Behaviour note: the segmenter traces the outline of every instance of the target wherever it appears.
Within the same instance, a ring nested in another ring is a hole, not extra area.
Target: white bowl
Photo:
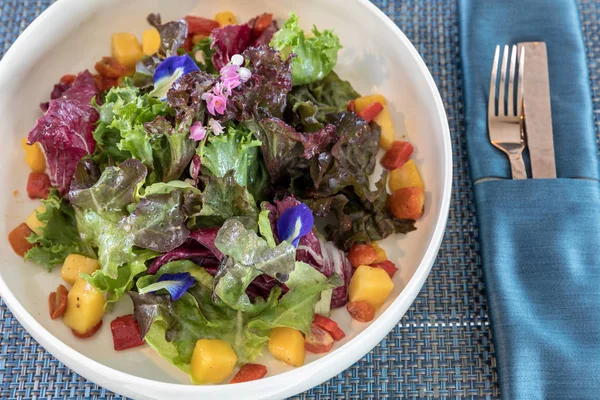
[[[0,62],[0,116],[4,153],[0,161],[0,209],[3,215],[0,225],[2,239],[34,209],[36,202],[27,199],[25,188],[28,173],[20,143],[40,115],[38,103],[47,100],[53,85],[62,75],[92,68],[95,61],[109,53],[110,34],[118,31],[133,32],[139,36],[147,26],[145,18],[149,12],[160,12],[165,20],[178,19],[187,14],[211,16],[219,11],[232,10],[241,22],[265,11],[272,12],[280,22],[294,9],[304,27],[334,28],[343,45],[336,71],[362,94],[381,93],[389,100],[397,137],[409,137],[416,147],[415,157],[426,184],[426,212],[413,233],[391,237],[383,242],[390,259],[400,265],[400,273],[395,275],[395,291],[371,324],[353,322],[343,307],[333,314],[348,336],[321,359],[313,355],[303,367],[293,369],[267,357],[269,376],[261,380],[237,385],[190,386],[188,377],[145,347],[121,352],[114,352],[108,321],[131,310],[127,300],[105,319],[105,325],[96,337],[86,340],[76,339],[60,321],[49,320],[46,297],[61,282],[58,272],[49,273],[39,266],[26,263],[12,251],[6,239],[0,240],[0,294],[20,322],[42,346],[74,371],[103,386],[124,395],[140,399],[195,398],[275,399],[299,393],[321,383],[347,368],[377,345],[393,328],[411,305],[425,281],[438,251],[446,224],[451,192],[451,147],[448,127],[441,99],[431,76],[417,52],[397,26],[367,0],[307,0],[300,2],[289,0],[228,0],[213,2],[193,0],[167,1],[154,0],[100,1],[61,0],[54,4],[29,26]]]

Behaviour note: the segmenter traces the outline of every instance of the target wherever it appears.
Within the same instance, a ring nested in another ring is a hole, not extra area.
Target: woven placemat
[[[374,0],[375,4],[397,23],[415,46],[430,69],[441,93],[448,116],[454,153],[453,194],[448,224],[438,258],[424,287],[412,306],[393,331],[376,348],[347,370],[321,385],[295,397],[299,399],[372,399],[399,398],[422,399],[493,399],[499,396],[493,346],[489,326],[478,246],[478,238],[465,145],[456,0]],[[43,349],[24,329],[0,299],[0,399],[66,398],[89,399],[122,399],[122,397],[89,382],[66,367]],[[31,21],[50,4],[52,0],[0,0],[0,55],[4,53]],[[600,39],[598,33],[600,4],[593,0],[579,0],[586,40],[594,101],[596,128],[600,128],[600,67],[596,63],[600,58]]]

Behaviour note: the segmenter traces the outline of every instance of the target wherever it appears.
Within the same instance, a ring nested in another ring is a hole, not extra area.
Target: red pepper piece
[[[376,267],[384,269],[392,279],[394,275],[398,269],[391,261],[387,260],[382,262],[378,263],[372,265],[372,267]]]
[[[33,248],[33,244],[26,239],[34,232],[24,223],[22,223],[15,228],[9,233],[8,238],[10,244],[16,254],[22,257],[32,248]]]
[[[253,29],[253,35],[257,37],[267,28],[271,25],[273,15],[269,13],[265,13],[260,16],[257,19],[254,24]]]
[[[44,173],[31,172],[29,176],[27,184],[27,193],[31,199],[45,199],[48,197],[51,184],[49,176]]]
[[[111,330],[113,338],[114,350],[122,350],[143,345],[144,341],[141,337],[141,333],[140,328],[137,322],[133,317],[133,315],[129,314],[117,318],[111,322]]]
[[[383,108],[382,104],[378,102],[374,102],[368,106],[358,113],[358,115],[364,119],[367,123],[369,123],[380,113]]]
[[[260,379],[267,374],[267,370],[266,366],[259,364],[253,364],[249,363],[242,366],[240,369],[232,379],[229,383],[239,383],[251,381]]]
[[[329,352],[333,346],[334,342],[333,337],[325,330],[321,328],[315,324],[311,324],[311,332],[305,339],[305,349],[310,352],[317,354]]]
[[[188,24],[188,37],[192,37],[197,34],[203,34],[207,36],[211,34],[213,30],[220,27],[219,23],[217,21],[201,17],[187,15],[184,18]]]
[[[318,314],[314,314],[313,324],[314,324],[330,333],[330,334],[334,340],[338,341],[345,337],[345,333],[339,327],[337,323],[329,318],[323,316]]]
[[[393,170],[399,168],[408,161],[414,150],[413,146],[410,142],[402,141],[394,141],[389,149],[382,158],[381,163],[383,167],[389,170]]]

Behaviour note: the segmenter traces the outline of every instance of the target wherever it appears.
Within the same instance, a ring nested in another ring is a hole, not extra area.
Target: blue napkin
[[[486,291],[496,353],[501,395],[507,399],[600,399],[600,193],[598,152],[593,124],[592,107],[585,51],[577,6],[573,0],[458,0],[468,156],[474,187]],[[484,178],[510,178],[508,158],[489,143],[486,109],[493,52],[497,44],[513,44],[521,41],[545,41],[548,49],[554,139],[558,179],[513,181],[509,179],[490,180]]]

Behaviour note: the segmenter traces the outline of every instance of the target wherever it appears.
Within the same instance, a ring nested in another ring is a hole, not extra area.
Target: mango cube
[[[42,233],[41,229],[46,226],[47,223],[39,221],[37,215],[46,212],[46,205],[41,205],[35,209],[26,219],[25,223],[32,231],[38,235],[41,235]]]
[[[305,341],[303,336],[300,331],[286,327],[279,327],[271,330],[270,336],[268,344],[268,349],[275,358],[288,364],[298,367],[304,365],[305,353]]]
[[[134,68],[137,61],[141,59],[143,55],[142,48],[136,36],[130,33],[114,33],[111,38],[111,48],[112,56],[117,59],[118,62],[127,68]]]
[[[228,25],[233,25],[237,24],[237,22],[236,18],[232,12],[228,11],[224,12],[221,12],[216,14],[214,19],[218,22],[221,27]]]
[[[380,263],[384,261],[388,260],[387,254],[386,253],[384,249],[380,247],[380,245],[376,242],[371,242],[371,245],[375,250],[377,254],[377,258],[374,264],[376,263]]]
[[[194,381],[201,384],[214,384],[219,383],[226,379],[232,373],[237,361],[237,356],[229,343],[223,340],[209,339],[199,339],[196,343],[192,356],[191,363],[191,374]]]
[[[390,189],[392,193],[399,189],[409,187],[418,187],[423,188],[424,184],[418,169],[416,165],[412,159],[409,160],[399,168],[392,170],[390,174],[389,183]]]
[[[29,139],[25,138],[22,141],[22,146],[25,151],[25,161],[29,166],[32,172],[43,173],[46,168],[46,161],[45,156],[43,152],[39,143],[34,143],[31,145],[27,144]]]
[[[364,301],[376,308],[380,307],[385,301],[394,287],[394,283],[384,269],[380,268],[361,265],[356,270],[350,282],[349,289],[349,297],[351,302],[360,301]]]
[[[390,149],[395,138],[395,136],[391,117],[388,106],[384,106],[384,107],[375,118],[373,121],[378,124],[381,128],[380,145],[383,149],[388,150]]]
[[[375,94],[371,95],[368,95],[360,97],[354,100],[356,113],[360,112],[370,105],[375,102],[379,102],[384,106],[386,106],[387,102],[384,96],[380,94]]]
[[[99,262],[95,259],[76,254],[69,254],[66,258],[61,269],[61,277],[67,284],[73,285],[80,276],[81,273],[91,274],[100,268]]]
[[[142,50],[144,55],[152,56],[152,55],[156,54],[159,49],[161,43],[161,39],[160,34],[157,29],[153,27],[144,31],[142,35]]]
[[[88,332],[100,322],[104,313],[104,309],[105,301],[103,293],[99,291],[82,278],[78,278],[69,292],[68,297],[66,310],[63,316],[64,323],[73,330],[80,334],[84,334]]]

